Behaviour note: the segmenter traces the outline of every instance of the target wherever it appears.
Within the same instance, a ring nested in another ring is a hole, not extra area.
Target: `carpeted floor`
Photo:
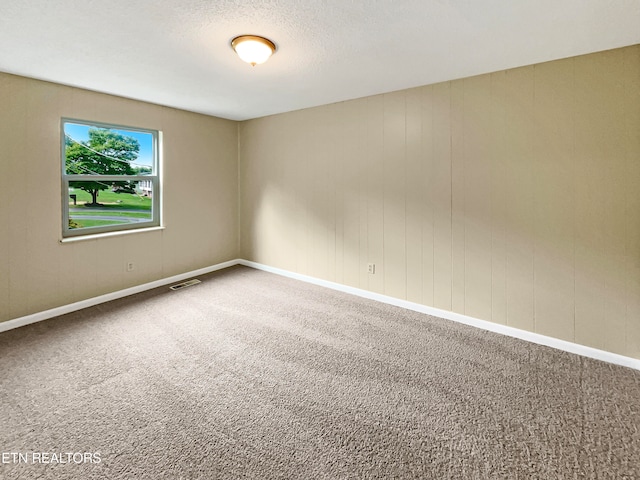
[[[165,287],[0,334],[0,479],[197,479],[640,479],[640,372],[595,361],[248,268],[236,267],[200,277],[203,283],[174,293]]]

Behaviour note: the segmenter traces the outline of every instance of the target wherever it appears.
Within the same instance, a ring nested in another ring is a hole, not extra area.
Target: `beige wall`
[[[640,359],[640,45],[243,122],[240,127],[241,255],[250,260],[614,352]],[[376,263],[376,275],[366,274],[368,262]]]
[[[236,258],[238,254],[237,167],[237,123],[229,121],[6,74],[0,76],[0,322]],[[61,244],[60,117],[68,117],[162,130],[164,137],[164,230]],[[125,265],[129,261],[136,263],[134,272],[125,272]]]

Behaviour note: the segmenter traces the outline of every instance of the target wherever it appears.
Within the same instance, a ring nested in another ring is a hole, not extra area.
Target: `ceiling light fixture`
[[[254,66],[266,62],[272,54],[276,52],[276,47],[274,43],[266,38],[260,36],[250,35],[242,35],[237,37],[236,37],[231,41],[231,45],[234,50],[242,60]]]

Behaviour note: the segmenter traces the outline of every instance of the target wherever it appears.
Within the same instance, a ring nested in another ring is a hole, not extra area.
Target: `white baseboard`
[[[0,333],[6,331],[76,311],[110,301],[169,284],[182,281],[192,277],[209,273],[225,268],[239,264],[239,260],[236,259],[226,262],[151,282],[141,285],[102,295],[70,304],[6,321],[0,323]]]
[[[131,295],[233,266],[238,264],[306,282],[369,299],[419,312],[527,341],[610,363],[640,370],[640,359],[632,358],[523,330],[482,320],[453,312],[439,309],[357,288],[344,285],[242,259],[235,259],[215,265],[166,278],[48,310],[6,321],[0,323],[0,333],[6,331]]]
[[[479,319],[449,311],[435,308],[345,285],[312,277],[242,259],[238,263],[242,265],[295,279],[388,304],[449,320],[542,345],[610,363],[640,370],[640,360],[539,334]]]

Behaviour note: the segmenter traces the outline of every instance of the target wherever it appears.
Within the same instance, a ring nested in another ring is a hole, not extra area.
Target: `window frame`
[[[124,232],[134,233],[131,231],[151,229],[162,226],[161,197],[161,144],[162,132],[157,130],[93,121],[72,118],[62,117],[60,124],[61,157],[62,215],[62,240],[87,236],[94,236],[102,234],[111,234]],[[66,173],[66,136],[65,127],[66,123],[71,123],[93,127],[152,134],[152,174],[144,175],[79,175]],[[70,229],[69,224],[69,182],[78,181],[135,181],[150,180],[152,184],[151,209],[152,218],[148,221]]]

